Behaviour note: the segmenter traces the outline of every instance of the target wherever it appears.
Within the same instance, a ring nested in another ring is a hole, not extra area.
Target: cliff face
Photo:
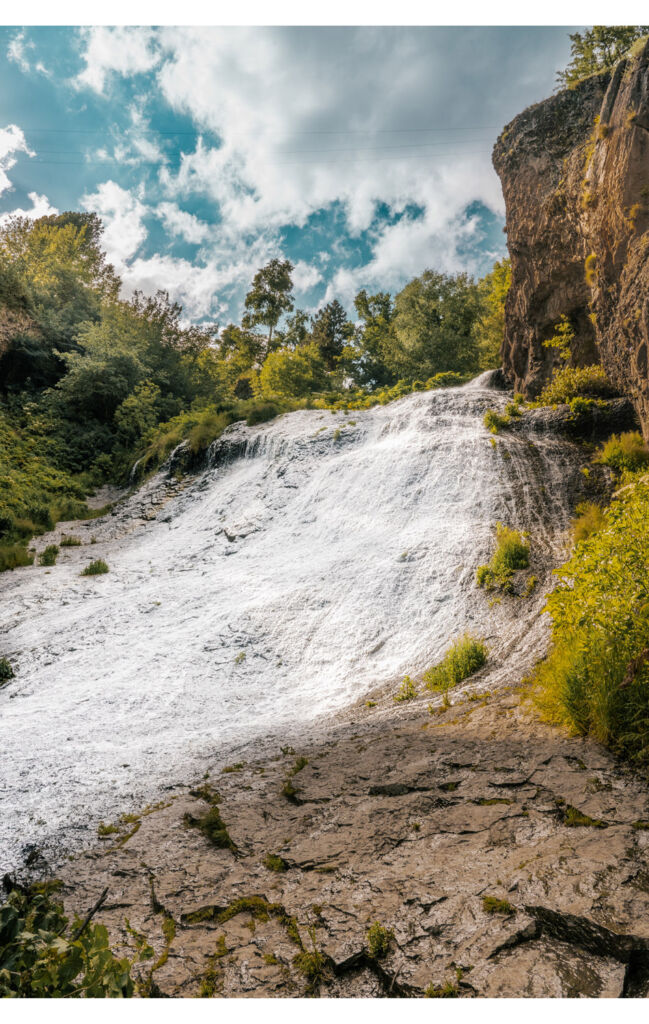
[[[503,363],[506,376],[516,389],[533,398],[549,379],[556,361],[555,352],[542,346],[562,314],[568,316],[576,333],[571,363],[581,366],[601,361],[612,382],[632,399],[649,438],[649,46],[648,42],[638,56],[621,61],[614,70],[593,77],[526,110],[507,126],[495,145],[493,163],[501,179],[506,206],[508,242],[512,263],[512,286],[507,300]]]

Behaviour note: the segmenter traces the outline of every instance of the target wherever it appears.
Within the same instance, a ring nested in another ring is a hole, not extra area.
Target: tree
[[[328,370],[332,371],[336,368],[346,342],[353,333],[353,324],[348,320],[346,312],[338,300],[334,300],[318,311],[311,321],[311,331],[312,337]]]
[[[369,297],[364,289],[357,294],[354,303],[360,322],[355,331],[354,340],[355,351],[348,346],[343,354],[347,368],[354,380],[358,383],[372,387],[380,387],[394,384],[397,379],[392,369],[388,367],[389,352],[394,343],[394,304],[389,292],[380,292]]]
[[[277,347],[294,349],[310,340],[309,327],[309,315],[301,309],[297,309],[291,317],[287,318],[284,330],[275,332],[275,342]]]
[[[259,374],[259,391],[263,397],[298,398],[306,397],[313,392],[327,390],[328,382],[325,365],[316,345],[312,343],[307,345],[303,345],[293,351],[285,349],[272,352],[267,357]]]
[[[242,326],[249,330],[260,323],[268,328],[266,351],[271,351],[273,331],[282,315],[293,310],[292,282],[291,275],[294,267],[290,261],[274,258],[254,275],[251,289],[246,296],[244,305],[247,311],[242,321]]]
[[[628,52],[635,41],[649,33],[649,26],[595,26],[582,33],[578,32],[570,34],[571,46],[571,60],[566,69],[556,73],[560,87],[568,87],[593,74],[611,67]]]
[[[407,381],[424,380],[440,372],[451,371],[462,373],[476,371],[479,367],[479,351],[474,329],[482,310],[478,286],[467,274],[448,275],[427,269],[423,274],[411,281],[397,296],[395,301],[394,344],[387,351],[386,363],[398,377]]]
[[[484,370],[495,368],[500,365],[500,355],[504,334],[505,318],[504,313],[505,301],[511,282],[511,265],[509,257],[495,263],[492,271],[483,278],[478,285],[482,307],[482,312],[476,324],[476,336],[479,352],[479,369]]]

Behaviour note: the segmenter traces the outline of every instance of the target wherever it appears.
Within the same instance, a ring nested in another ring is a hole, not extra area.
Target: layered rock
[[[507,126],[494,147],[493,162],[502,182],[507,214],[507,232],[512,265],[512,286],[507,300],[503,363],[508,380],[528,397],[537,395],[552,373],[558,354],[543,345],[561,316],[568,316],[576,333],[571,360],[577,367],[600,361],[617,389],[631,397],[649,438],[649,43],[637,55],[619,62],[614,69],[592,77],[524,111]]]

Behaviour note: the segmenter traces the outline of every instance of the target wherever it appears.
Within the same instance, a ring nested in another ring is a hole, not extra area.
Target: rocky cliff
[[[557,354],[543,345],[562,314],[568,316],[576,333],[571,359],[575,366],[601,361],[614,385],[632,398],[645,432],[649,436],[649,42],[637,54],[618,63],[614,69],[592,77],[524,111],[505,128],[494,149],[493,163],[501,179],[506,206],[508,243],[512,262],[512,286],[507,300],[503,364],[508,380],[528,397],[536,396],[551,375]]]

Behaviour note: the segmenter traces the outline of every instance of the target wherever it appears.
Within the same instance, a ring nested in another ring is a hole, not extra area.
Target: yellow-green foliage
[[[406,675],[397,694],[392,698],[396,703],[405,702],[416,698],[417,694],[417,690],[416,685],[409,675]]]
[[[483,421],[485,426],[492,434],[496,434],[502,429],[508,426],[511,422],[511,417],[508,415],[503,415],[492,409],[488,409],[484,415]]]
[[[455,983],[447,981],[443,985],[439,986],[432,984],[428,985],[424,992],[424,998],[457,998],[459,995],[459,986]]]
[[[576,367],[564,366],[556,370],[550,383],[544,388],[535,404],[539,406],[566,404],[579,397],[607,398],[615,394],[615,390],[608,379],[603,368],[598,364],[585,367]]]
[[[649,644],[649,546],[647,542],[647,523],[649,519],[649,485],[639,481],[624,488],[604,514],[605,524],[578,545],[569,561],[558,570],[559,584],[549,597],[546,608],[553,621],[553,642],[550,654],[535,670],[536,700],[547,720],[566,725],[577,733],[589,734],[617,751],[642,762],[649,761],[649,662],[646,655]]]
[[[492,896],[484,896],[482,901],[483,909],[487,914],[500,914],[508,916],[515,913],[515,909],[508,901]]]
[[[478,585],[488,590],[499,588],[506,592],[511,592],[511,582],[514,571],[529,567],[529,544],[520,532],[507,527],[500,523],[496,523],[496,548],[489,563],[478,567],[476,578]]]
[[[367,931],[367,943],[369,955],[374,959],[383,959],[388,954],[391,942],[394,940],[394,932],[390,929],[385,928],[376,920]]]
[[[634,472],[643,468],[649,464],[649,452],[640,433],[635,430],[617,435],[612,435],[602,447],[596,457],[596,461],[621,473],[625,471]]]
[[[559,323],[555,324],[555,333],[551,338],[547,339],[543,342],[543,347],[550,348],[557,350],[557,351],[562,362],[566,362],[570,359],[571,348],[574,338],[574,331],[568,318],[565,314],[560,317]]]
[[[487,659],[487,648],[483,641],[467,632],[456,640],[449,648],[440,662],[427,670],[422,677],[428,690],[444,691],[472,675],[484,665]]]
[[[588,286],[593,287],[597,280],[597,255],[594,253],[590,253],[585,260],[585,279]]]
[[[600,505],[589,501],[579,503],[576,508],[577,515],[573,522],[573,539],[575,543],[585,540],[591,535],[603,527],[606,523],[606,518],[603,510]]]

